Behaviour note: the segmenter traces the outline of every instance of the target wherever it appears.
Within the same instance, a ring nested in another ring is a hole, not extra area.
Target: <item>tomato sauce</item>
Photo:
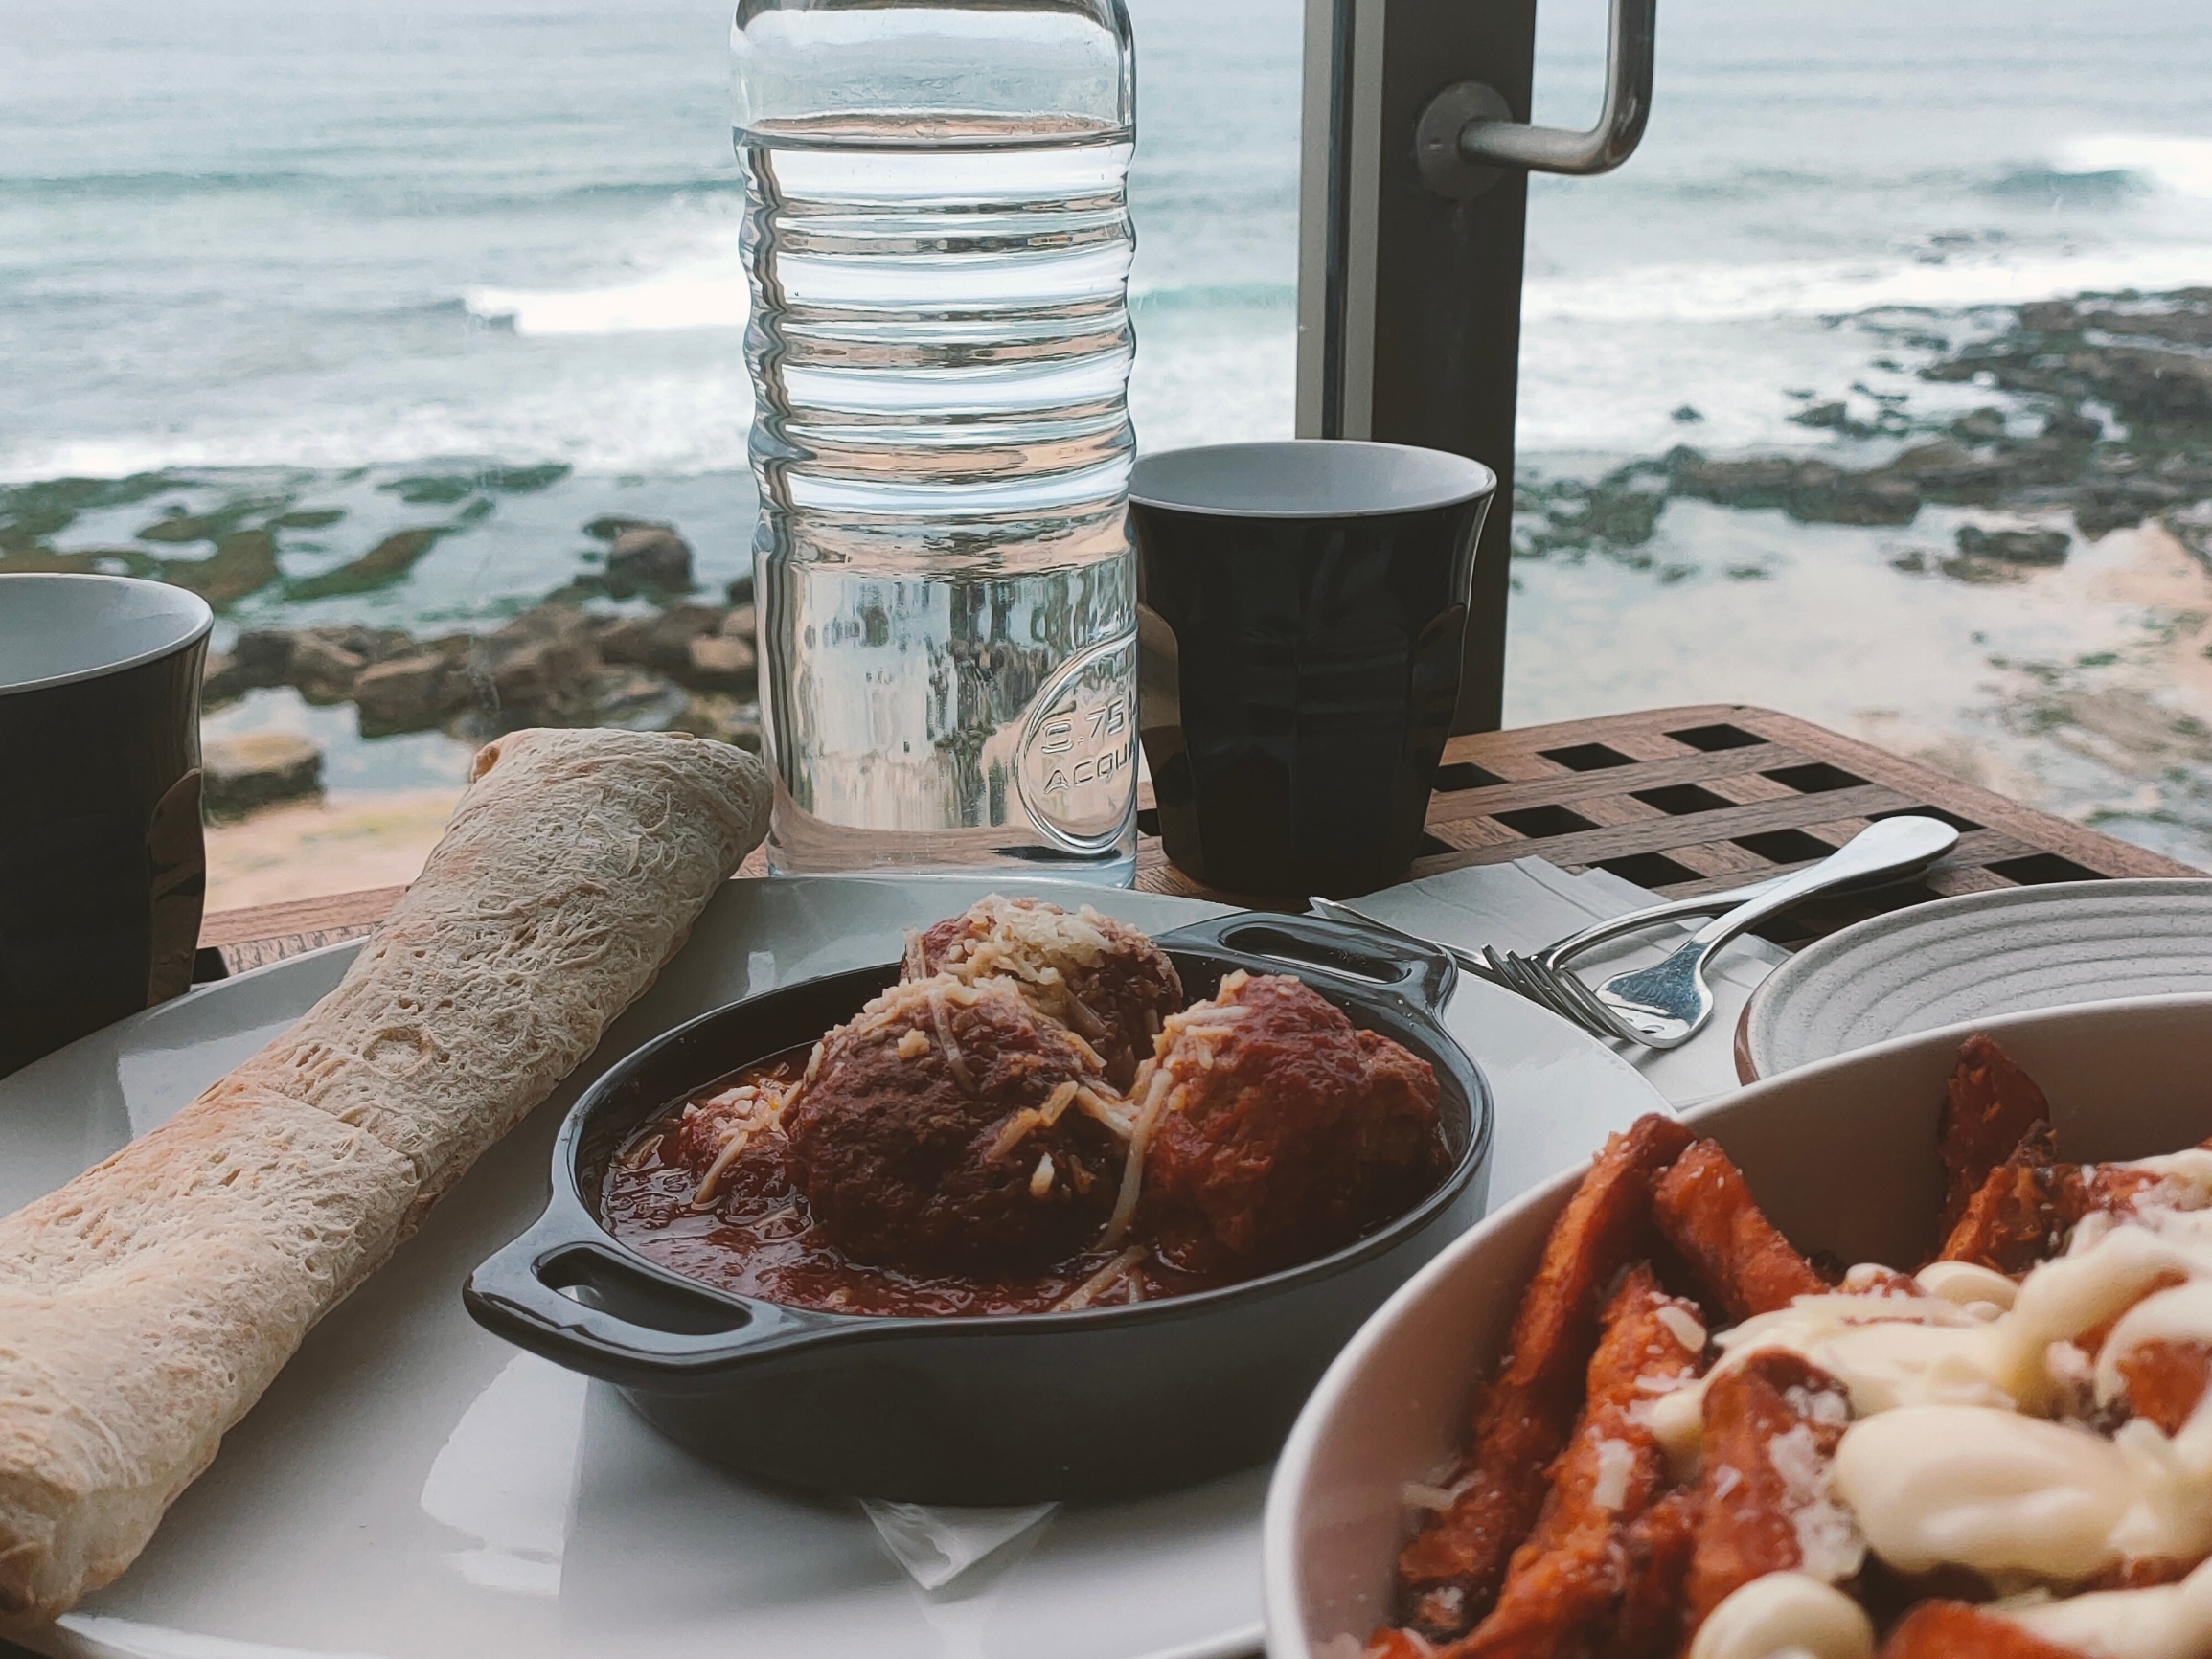
[[[852,1261],[814,1225],[784,1139],[764,1134],[728,1164],[705,1206],[693,1206],[701,1172],[676,1157],[675,1125],[686,1106],[745,1083],[796,1081],[808,1061],[810,1043],[724,1078],[648,1120],[612,1159],[600,1193],[603,1222],[615,1238],[664,1267],[724,1291],[797,1307],[850,1314],[968,1317],[1053,1311],[1124,1254],[1121,1249],[1088,1249],[1039,1272],[990,1276],[916,1274]],[[1087,1307],[1120,1306],[1213,1288],[1237,1281],[1238,1273],[1189,1271],[1167,1263],[1150,1250],[1092,1291]]]

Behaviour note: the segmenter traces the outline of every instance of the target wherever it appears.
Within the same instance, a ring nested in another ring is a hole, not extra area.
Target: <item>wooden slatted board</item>
[[[1867,916],[1930,898],[1998,887],[2100,877],[2197,875],[2201,872],[1788,715],[1745,705],[1702,705],[1459,737],[1448,746],[1412,877],[1538,854],[1572,872],[1599,866],[1667,897],[1688,897],[1786,873],[1824,856],[1874,818],[1913,810],[1944,818],[1963,831],[1958,848],[1918,881],[1806,908],[1761,931],[1789,948]],[[201,937],[231,973],[366,933],[404,890],[387,888],[210,915]],[[1148,793],[1140,799],[1139,887],[1235,900],[1201,886],[1166,862]],[[744,873],[764,870],[758,852]]]
[[[1600,866],[1667,898],[1688,897],[1785,874],[1825,856],[1875,818],[1913,811],[1943,818],[1963,832],[1956,849],[1916,882],[1805,909],[1777,923],[1768,936],[1791,947],[1868,916],[1930,898],[1995,888],[2103,877],[2198,875],[2202,872],[1790,716],[1745,705],[1706,704],[1466,737],[1448,745],[1427,818],[1426,853],[1414,864],[1413,876],[1537,854],[1572,872]]]

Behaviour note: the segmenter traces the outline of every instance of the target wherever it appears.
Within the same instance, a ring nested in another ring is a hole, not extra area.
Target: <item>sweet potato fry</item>
[[[1538,1270],[1518,1308],[1497,1374],[1478,1396],[1466,1482],[1452,1509],[1441,1512],[1403,1549],[1398,1565],[1402,1621],[1433,1639],[1448,1639],[1471,1628],[1491,1609],[1514,1550],[1529,1533],[1546,1493],[1546,1468],[1565,1444],[1578,1410],[1580,1374],[1595,1348],[1601,1302],[1612,1279],[1641,1253],[1650,1237],[1653,1178],[1688,1145],[1691,1136],[1675,1120],[1653,1113],[1608,1141],[1549,1233]]]
[[[1432,1644],[1409,1630],[1384,1626],[1376,1631],[1369,1639],[1362,1651],[1361,1659],[1430,1659],[1436,1650]]]
[[[2048,1125],[2049,1106],[2041,1090],[1994,1041],[1978,1033],[1962,1044],[1958,1062],[1949,1081],[1948,1097],[1939,1130],[1939,1151],[1947,1181],[1939,1230],[1947,1238],[1958,1224],[1972,1199],[2037,1127]]]
[[[1967,1198],[1947,1231],[1938,1260],[1971,1262],[2014,1275],[2055,1253],[2066,1230],[2081,1216],[2082,1192],[2078,1166],[2057,1164],[2055,1142],[2047,1125],[2038,1124]]]
[[[1573,1547],[1550,1551],[1534,1562],[1472,1632],[1439,1648],[1438,1659],[1593,1659],[1599,1654],[1623,1590],[1622,1559],[1609,1536],[1585,1537]]]
[[[1767,1218],[1754,1200],[1743,1174],[1715,1142],[1699,1141],[1679,1156],[1655,1185],[1653,1214],[1661,1233],[1683,1256],[1732,1322],[1786,1307],[1797,1295],[1821,1293],[1830,1287]]]
[[[1402,1623],[1431,1640],[1444,1641],[1464,1632],[1492,1607],[1509,1557],[1524,1536],[1544,1495],[1544,1470],[1559,1449],[1563,1429],[1555,1428],[1548,1406],[1510,1396],[1494,1381],[1484,1392],[1478,1418],[1475,1466],[1450,1509],[1436,1513],[1402,1551],[1399,1561],[1399,1615]]]
[[[1947,1237],[1938,1260],[1973,1261],[2016,1276],[2058,1253],[2069,1229],[2091,1213],[2132,1214],[2145,1193],[2162,1184],[2159,1174],[2122,1164],[2076,1165],[2055,1162],[2055,1147],[2047,1127],[2040,1125],[1970,1199],[1956,1225]]]
[[[1675,1652],[1681,1641],[1681,1588],[1694,1546],[1699,1500],[1695,1493],[1677,1490],[1624,1525],[1583,1534],[1572,1545],[1547,1553],[1510,1583],[1494,1610],[1473,1632],[1436,1650],[1437,1659],[1661,1659]]]
[[[2118,1366],[2128,1406],[2134,1418],[2150,1421],[2169,1436],[2177,1434],[2194,1412],[2212,1379],[2212,1349],[2202,1344],[2179,1339],[2142,1342],[2121,1355]]]
[[[1933,1601],[1922,1602],[1896,1625],[1880,1649],[1880,1659],[2080,1659],[2069,1649],[2059,1648],[2039,1638],[2016,1624],[1960,1602]]]
[[[1683,1591],[1696,1542],[1702,1497],[1697,1490],[1679,1490],[1665,1496],[1625,1529],[1622,1543],[1627,1559],[1624,1587],[1612,1643],[1606,1650],[1607,1659],[1660,1659],[1675,1652],[1681,1644],[1683,1628]]]
[[[1701,1478],[1702,1505],[1696,1546],[1688,1574],[1687,1628],[1693,1631],[1725,1597],[1745,1582],[1768,1573],[1794,1570],[1836,1581],[1857,1572],[1860,1556],[1848,1517],[1827,1495],[1829,1466],[1850,1418],[1848,1396],[1836,1380],[1796,1354],[1773,1351],[1754,1353],[1740,1366],[1721,1372],[1707,1384],[1704,1399],[1704,1461]]]
[[[1643,1625],[1653,1622],[1655,1592],[1647,1581],[1655,1571],[1680,1578],[1670,1533],[1637,1528],[1666,1480],[1665,1459],[1651,1431],[1637,1419],[1637,1404],[1699,1373],[1706,1335],[1690,1304],[1666,1295],[1647,1262],[1630,1269],[1607,1306],[1602,1333],[1587,1368],[1585,1401],[1566,1448],[1551,1466],[1544,1506],[1529,1540],[1515,1553],[1495,1606],[1465,1643],[1471,1655],[1612,1650],[1613,1640],[1632,1586]]]
[[[1665,1294],[1647,1263],[1631,1267],[1607,1307],[1602,1336],[1588,1365],[1584,1403],[1566,1446],[1549,1469],[1547,1493],[1535,1530],[1510,1561],[1507,1585],[1533,1557],[1563,1547],[1585,1533],[1603,1534],[1647,1508],[1665,1477],[1664,1459],[1651,1431],[1633,1419],[1633,1407],[1701,1371],[1704,1332],[1692,1305]]]

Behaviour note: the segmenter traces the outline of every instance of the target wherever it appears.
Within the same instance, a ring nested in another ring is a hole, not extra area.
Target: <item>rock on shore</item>
[[[756,749],[761,746],[752,605],[678,605],[653,616],[601,616],[559,600],[536,605],[491,632],[420,639],[398,630],[331,626],[241,632],[229,655],[211,655],[202,693],[212,706],[263,687],[289,686],[313,704],[353,703],[364,738],[444,727],[473,741],[526,725],[619,726],[640,730],[684,730]]]
[[[1525,557],[1598,549],[1637,563],[1669,498],[1697,499],[1733,508],[1779,510],[1803,524],[1909,525],[1928,504],[1994,510],[2006,515],[2070,516],[2074,532],[2090,539],[2155,517],[2208,563],[2212,558],[2212,287],[2122,301],[2093,296],[2020,307],[2010,328],[1929,361],[1920,372],[1928,382],[1979,385],[2013,398],[2013,407],[1986,406],[1947,420],[1916,419],[1896,393],[1883,397],[1871,420],[1854,420],[1844,401],[1812,402],[1791,420],[1857,442],[1861,451],[1894,443],[1887,460],[1857,467],[1800,454],[1721,459],[1679,445],[1662,460],[1632,463],[1600,478],[1524,481],[1516,494],[1516,552]],[[2063,529],[1978,526],[1945,570],[1971,579],[1995,567],[2062,563],[2072,538]]]
[[[323,754],[310,739],[285,731],[255,731],[206,740],[202,754],[202,801],[211,819],[236,818],[266,806],[321,795]]]

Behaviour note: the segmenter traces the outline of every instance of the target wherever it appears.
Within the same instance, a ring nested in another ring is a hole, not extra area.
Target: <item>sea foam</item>
[[[1724,264],[1678,263],[1571,278],[1530,278],[1524,290],[1523,321],[1721,321],[1843,316],[1886,307],[1962,309],[2097,292],[2167,290],[2201,284],[2212,273],[2212,244],[2088,249],[2078,254],[1993,252],[1949,255],[1932,261],[1904,254],[1855,260]]]
[[[463,301],[470,314],[485,321],[507,324],[518,334],[536,336],[615,334],[665,330],[742,328],[749,313],[749,294],[741,258],[734,246],[630,282],[602,287],[564,291],[475,286],[464,290]]]
[[[2073,173],[2126,172],[2140,177],[2156,189],[2190,197],[2212,198],[2212,138],[2136,134],[2108,134],[2077,138],[2059,147],[2059,170]]]

